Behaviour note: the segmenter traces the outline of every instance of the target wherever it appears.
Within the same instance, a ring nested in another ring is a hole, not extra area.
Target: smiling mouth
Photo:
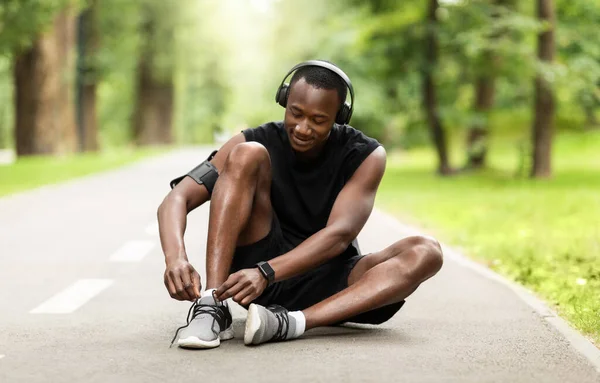
[[[310,138],[308,139],[303,139],[295,135],[293,135],[294,140],[299,144],[301,145],[305,145],[309,144],[312,140]]]

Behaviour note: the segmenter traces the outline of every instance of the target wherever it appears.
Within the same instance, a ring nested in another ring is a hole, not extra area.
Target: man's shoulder
[[[280,132],[283,127],[283,121],[270,121],[255,127],[248,128],[243,130],[242,131],[247,141],[256,141],[261,142],[265,140],[269,140],[279,135]]]
[[[341,154],[342,167],[344,175],[344,179],[347,180],[353,175],[356,170],[371,153],[380,146],[382,146],[376,139],[367,135],[358,129],[348,125],[336,125],[338,140],[338,149]]]
[[[343,144],[345,146],[355,144],[359,145],[378,146],[382,145],[374,138],[369,136],[360,130],[349,125],[336,125],[337,130],[339,139]]]
[[[244,130],[278,130],[282,128],[283,126],[283,121],[270,121],[259,125],[258,126],[250,127]]]

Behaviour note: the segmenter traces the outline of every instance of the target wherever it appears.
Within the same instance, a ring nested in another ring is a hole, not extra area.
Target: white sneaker
[[[218,302],[211,296],[207,296],[199,299],[194,302],[188,313],[187,324],[177,329],[177,331],[171,345],[173,344],[180,330],[182,330],[178,341],[178,347],[199,349],[214,348],[219,346],[221,340],[228,340],[234,337],[232,322],[232,315],[226,302]]]

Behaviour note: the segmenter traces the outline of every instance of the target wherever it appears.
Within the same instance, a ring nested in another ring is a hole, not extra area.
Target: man
[[[286,108],[284,121],[268,123],[257,128],[245,130],[225,143],[216,154],[187,174],[172,181],[172,189],[158,209],[161,242],[166,259],[165,284],[172,298],[194,302],[188,315],[188,324],[180,329],[178,345],[187,348],[212,348],[233,337],[231,314],[226,300],[230,298],[248,309],[244,340],[246,345],[297,338],[311,328],[348,322],[379,324],[391,318],[420,284],[438,272],[442,265],[442,251],[437,241],[424,237],[407,237],[378,252],[366,255],[360,254],[356,239],[372,211],[376,192],[385,170],[386,152],[378,142],[348,125],[353,109],[345,100],[348,88],[354,105],[353,88],[347,76],[332,63],[321,61],[310,61],[296,66],[286,76],[277,92],[276,101]],[[211,199],[206,258],[206,290],[201,294],[200,277],[188,260],[183,240],[187,213]],[[285,79],[294,72],[290,85],[284,84]]]

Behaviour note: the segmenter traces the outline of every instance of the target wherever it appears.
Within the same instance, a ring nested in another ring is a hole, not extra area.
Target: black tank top
[[[282,122],[271,122],[255,128],[243,130],[246,141],[254,141],[264,145],[270,154],[272,170],[271,203],[276,216],[280,223],[286,245],[293,249],[306,239],[326,226],[333,205],[340,191],[366,157],[380,145],[378,141],[349,126],[334,125],[330,135],[322,153],[318,158],[309,162],[297,160]],[[356,241],[343,253],[348,257],[359,253],[358,245]]]

